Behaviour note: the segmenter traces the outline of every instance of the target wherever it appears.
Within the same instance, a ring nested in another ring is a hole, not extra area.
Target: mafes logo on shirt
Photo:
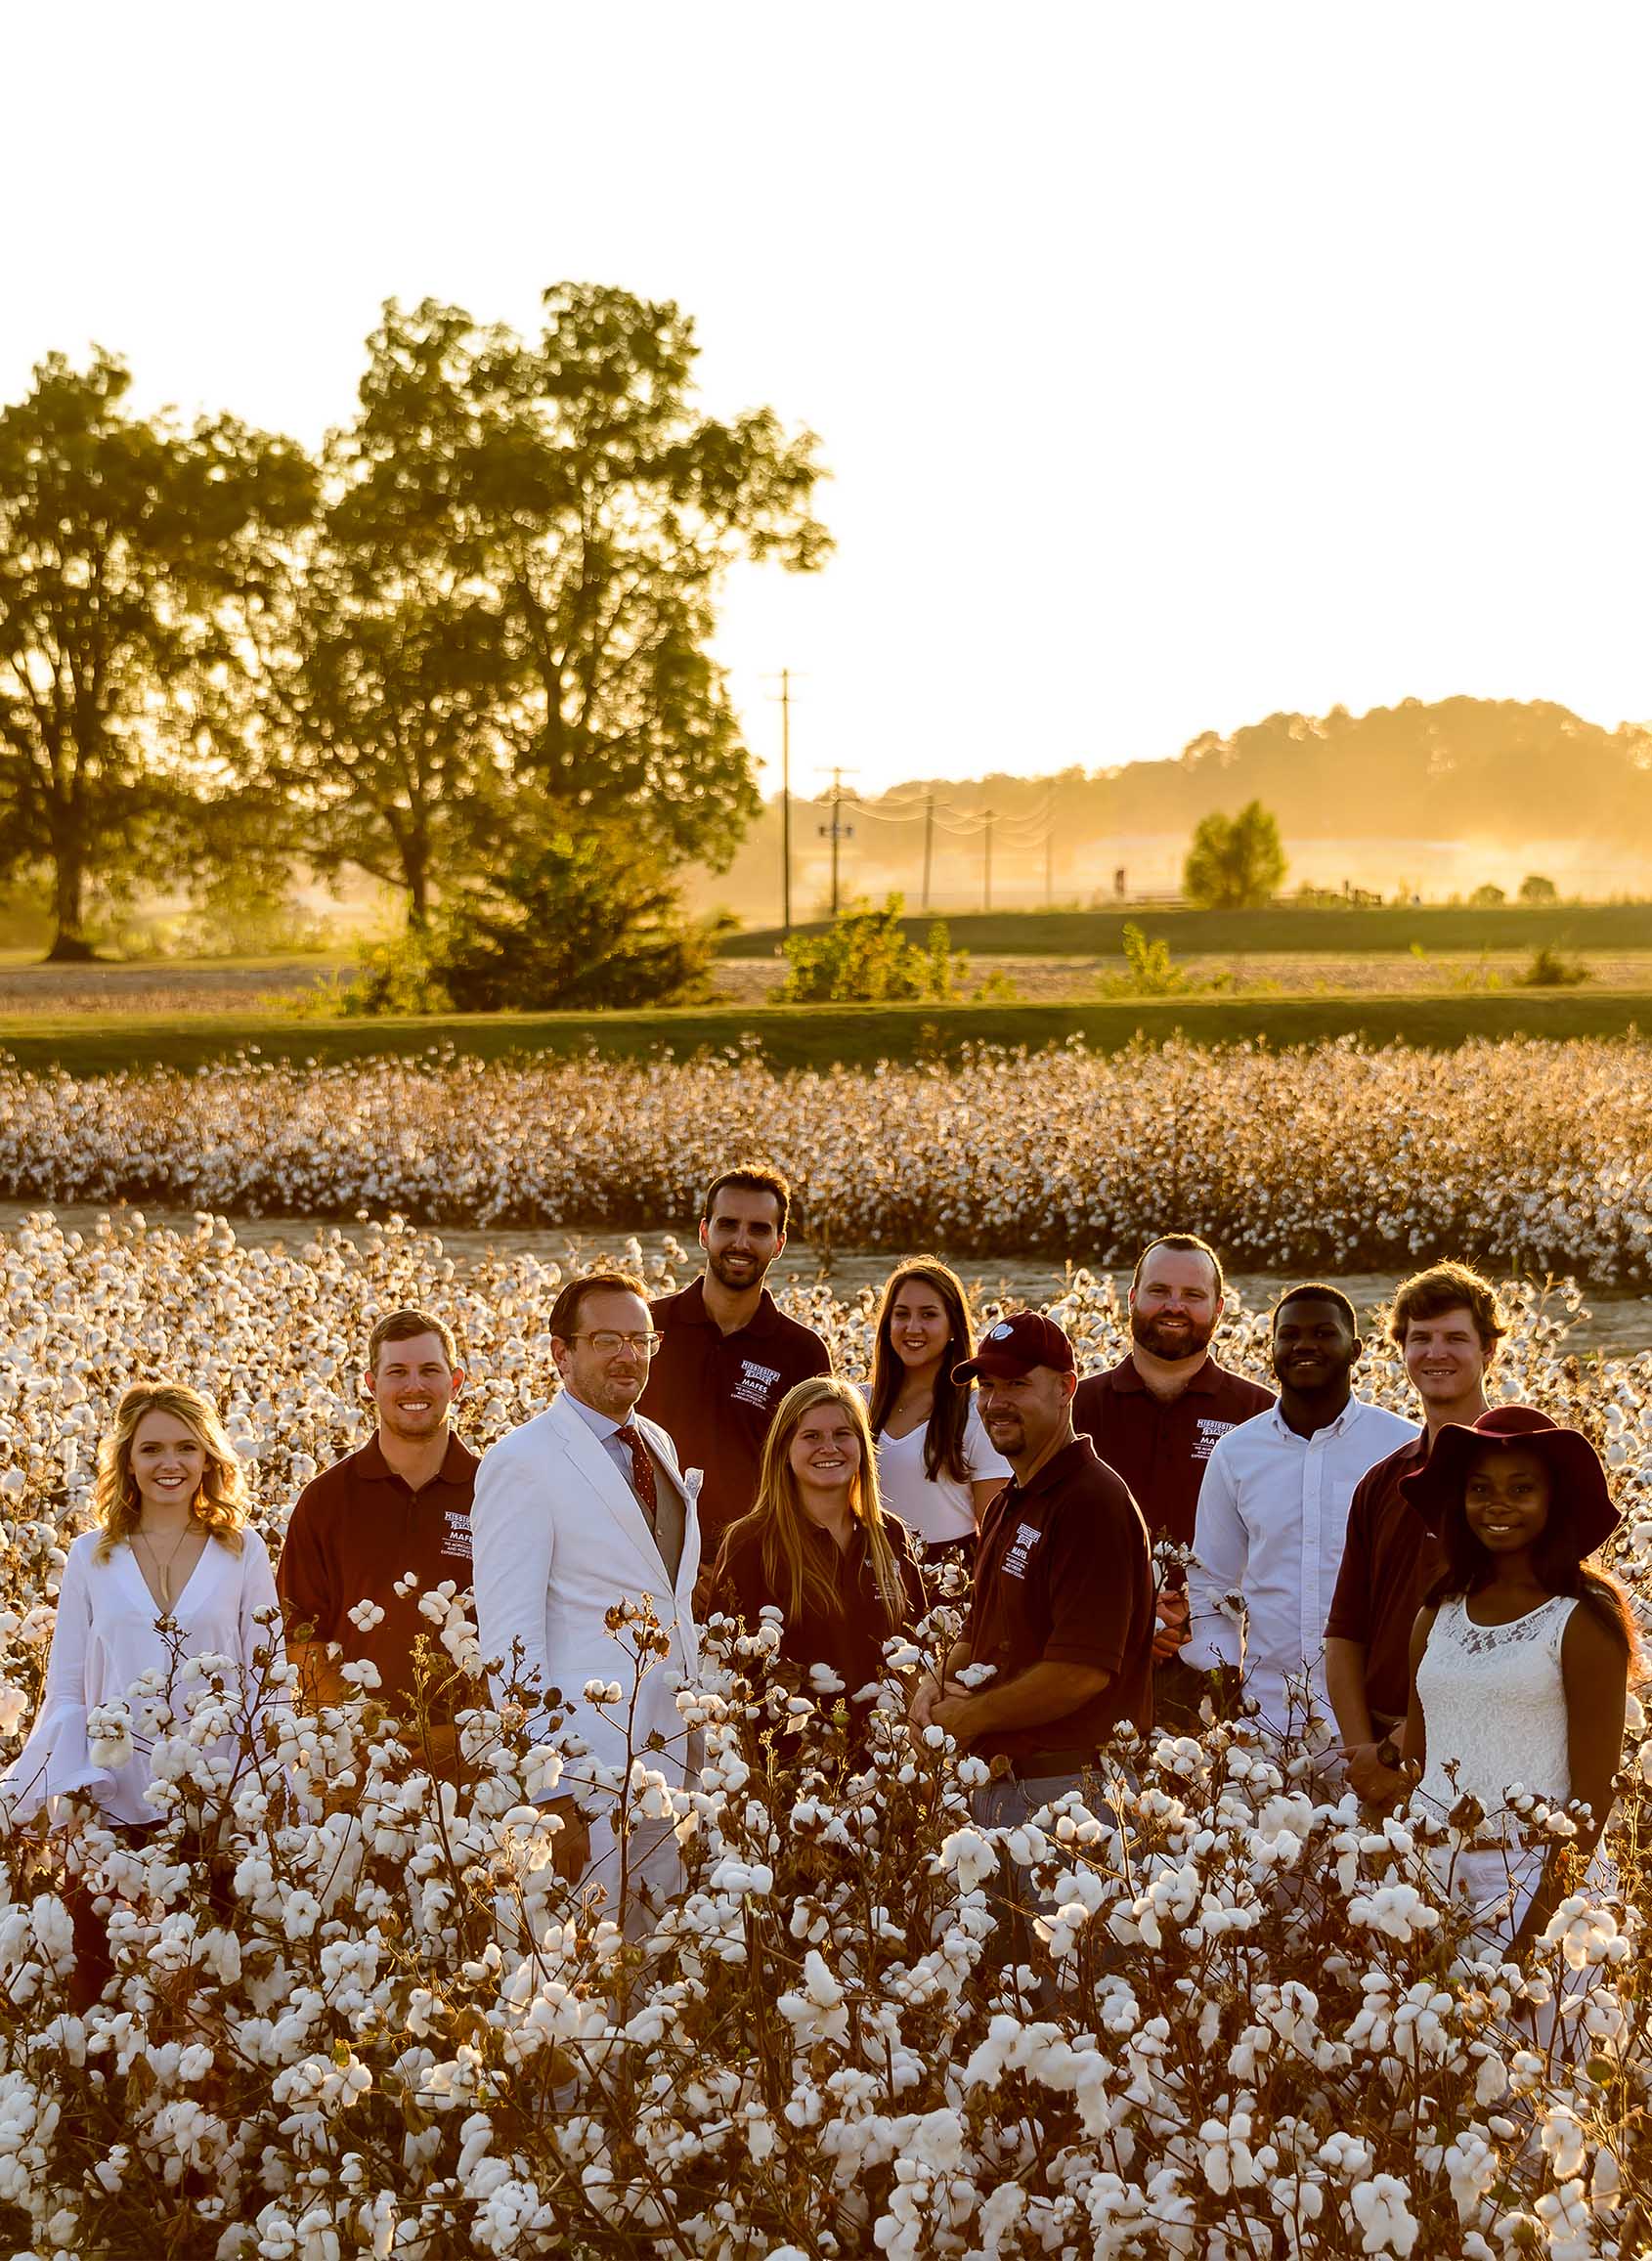
[[[769,1409],[774,1387],[781,1379],[780,1370],[763,1366],[749,1359],[742,1359],[740,1372],[731,1394],[731,1402],[749,1405],[765,1412]]]
[[[469,1563],[473,1558],[472,1547],[471,1517],[467,1510],[449,1508],[445,1511],[443,1542],[441,1551],[444,1557],[453,1557]]]
[[[1042,1536],[1040,1528],[1022,1523],[1019,1525],[1014,1539],[1003,1560],[1002,1575],[1019,1579],[1025,1579],[1029,1551]]]
[[[1191,1457],[1196,1461],[1207,1460],[1218,1438],[1239,1424],[1230,1421],[1209,1417],[1200,1417],[1197,1421]]]

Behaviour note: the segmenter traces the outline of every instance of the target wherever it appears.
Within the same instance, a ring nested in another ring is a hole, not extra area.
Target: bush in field
[[[1518,899],[1521,903],[1535,906],[1555,904],[1559,899],[1558,891],[1553,881],[1542,875],[1533,874],[1523,878],[1518,892]]]
[[[944,1001],[955,996],[967,967],[967,954],[951,952],[947,925],[935,921],[924,948],[906,939],[901,927],[903,897],[891,892],[881,910],[868,903],[850,905],[821,934],[793,933],[783,943],[790,970],[777,994],[782,1002],[891,1002],[921,999]]]
[[[1544,943],[1535,951],[1525,972],[1518,978],[1520,985],[1528,987],[1576,986],[1591,978],[1591,971],[1584,961],[1576,957],[1567,957],[1561,949]]]
[[[1484,883],[1474,889],[1468,897],[1469,907],[1482,909],[1500,907],[1506,901],[1505,891],[1492,883]]]
[[[678,1002],[702,986],[720,927],[717,922],[690,923],[681,914],[679,891],[644,847],[615,826],[558,831],[512,856],[497,874],[454,891],[426,935],[413,932],[400,943],[374,947],[350,994],[357,1012],[538,1010],[617,1008]]]
[[[1232,819],[1217,811],[1207,815],[1197,824],[1184,867],[1183,889],[1188,900],[1199,908],[1238,909],[1263,907],[1275,897],[1285,876],[1286,863],[1277,820],[1258,801],[1251,801]]]
[[[221,1848],[211,1875],[163,1835],[141,1849],[89,1826],[71,1855],[85,1889],[108,1894],[117,1980],[103,2005],[71,2018],[62,1848],[25,1836],[0,1840],[0,2221],[20,2256],[196,2261],[457,2261],[457,2256],[845,2256],[1349,2261],[1353,2255],[1624,2261],[1642,2252],[1649,2181],[1645,1784],[1652,1749],[1635,1719],[1613,1840],[1618,1889],[1567,1901],[1527,1972],[1476,1954],[1438,1881],[1457,1837],[1449,1820],[1375,1825],[1326,1794],[1304,1741],[1271,1741],[1249,1720],[1154,1742],[1070,1805],[1000,1835],[974,1826],[967,1797],[985,1769],[900,1725],[907,1676],[955,1623],[962,1596],[939,1587],[917,1642],[892,1646],[867,1749],[850,1758],[833,1689],[769,1670],[774,1634],[715,1628],[680,1719],[706,1750],[696,1787],[668,1792],[644,1753],[609,1792],[632,1817],[669,1800],[678,1819],[686,1888],[648,1942],[628,1941],[553,1878],[544,1814],[559,1740],[529,1746],[519,1715],[475,1709],[462,1730],[474,1779],[438,1792],[370,1696],[307,1715],[280,1688],[269,1733],[252,1730],[252,1690],[186,1670],[131,1707],[181,1827],[205,1823]],[[553,1372],[544,1324],[563,1274],[533,1254],[462,1264],[404,1226],[253,1251],[207,1216],[185,1236],[125,1220],[82,1240],[40,1219],[0,1241],[9,1321],[0,1367],[0,1736],[13,1748],[37,1696],[65,1544],[88,1518],[92,1445],[134,1373],[187,1372],[212,1392],[246,1462],[271,1545],[302,1482],[368,1431],[356,1375],[370,1315],[417,1301],[456,1324],[473,1379],[458,1413],[479,1448],[543,1404]],[[1652,1358],[1583,1367],[1566,1352],[1575,1295],[1515,1283],[1500,1385],[1585,1426],[1604,1449],[1626,1520],[1612,1562],[1641,1605],[1652,1583]],[[1054,1306],[1088,1370],[1121,1355],[1126,1319],[1109,1286],[1079,1272]],[[998,1971],[985,1951],[1000,1858],[1046,1899],[1024,1975]],[[872,1305],[791,1288],[786,1305],[824,1330],[842,1370],[864,1373]],[[425,1594],[432,1678],[480,1662],[462,1595]],[[1256,1371],[1266,1318],[1241,1311],[1224,1327],[1223,1356]],[[1385,1404],[1406,1402],[1400,1361],[1373,1340],[1361,1385]],[[663,1287],[683,1254],[671,1243],[638,1264]],[[225,1725],[238,1758],[209,1757]]]

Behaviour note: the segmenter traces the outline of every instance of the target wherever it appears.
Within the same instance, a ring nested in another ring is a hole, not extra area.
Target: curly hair
[[[98,1560],[107,1561],[117,1544],[130,1542],[141,1521],[141,1501],[131,1468],[132,1446],[139,1423],[152,1412],[170,1415],[188,1427],[205,1451],[206,1467],[200,1488],[192,1503],[192,1516],[234,1553],[241,1551],[240,1532],[246,1521],[246,1486],[239,1457],[211,1402],[191,1386],[168,1382],[144,1382],[130,1385],[119,1400],[113,1429],[101,1440],[93,1507],[104,1532],[97,1550]]]

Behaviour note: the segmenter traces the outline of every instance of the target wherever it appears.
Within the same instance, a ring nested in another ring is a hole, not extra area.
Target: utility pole
[[[790,759],[789,748],[789,669],[781,672],[782,742],[782,835],[783,884],[782,889],[783,934],[789,936],[792,925],[791,906],[791,868]]]
[[[990,912],[992,838],[994,811],[989,807],[984,810],[983,847],[983,912]]]
[[[791,670],[781,670],[779,677],[781,687],[777,702],[782,711],[782,931],[789,935],[792,924],[791,883],[792,879],[792,836],[790,795],[790,746],[789,733]]]
[[[830,800],[831,822],[818,828],[820,836],[829,838],[831,846],[831,913],[834,920],[838,917],[840,908],[840,840],[853,837],[853,827],[845,825],[841,818],[842,786],[841,781],[844,772],[841,766],[835,764],[832,768],[832,784]]]
[[[922,910],[927,914],[930,908],[933,856],[934,822],[935,814],[935,796],[933,792],[926,794],[923,861]]]

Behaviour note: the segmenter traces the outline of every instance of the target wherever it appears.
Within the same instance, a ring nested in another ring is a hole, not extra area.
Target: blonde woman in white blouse
[[[1012,1474],[985,1435],[971,1383],[955,1383],[952,1370],[974,1353],[965,1287],[954,1271],[936,1257],[919,1257],[902,1264],[885,1284],[876,1321],[871,1378],[866,1386],[883,1501],[923,1540],[930,1556],[955,1554],[970,1563],[983,1510]]]
[[[245,1487],[239,1460],[211,1403],[192,1387],[161,1382],[134,1384],[121,1397],[113,1429],[101,1444],[95,1497],[97,1527],[73,1541],[65,1565],[41,1708],[25,1746],[0,1782],[0,1799],[20,1825],[46,1810],[49,1822],[61,1818],[62,1801],[77,1797],[95,1805],[107,1822],[136,1835],[167,1818],[145,1798],[152,1770],[146,1747],[95,1717],[101,1706],[120,1703],[145,1673],[169,1674],[173,1656],[222,1656],[242,1670],[241,1695],[264,1697],[272,1668],[283,1664],[279,1615],[260,1624],[260,1613],[279,1610],[269,1556],[260,1536],[245,1527]]]

